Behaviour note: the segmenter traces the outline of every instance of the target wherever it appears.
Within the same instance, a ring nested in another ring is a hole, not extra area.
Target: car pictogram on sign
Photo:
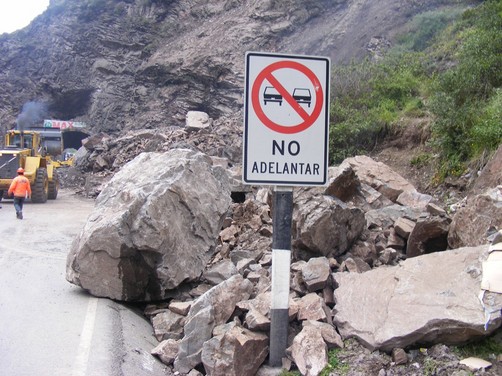
[[[280,106],[282,105],[283,97],[273,86],[266,86],[263,95],[263,96],[264,103],[266,106],[267,102],[278,102]]]
[[[297,103],[302,104],[307,104],[309,108],[312,100],[310,89],[306,88],[295,88],[293,92],[293,98],[295,99]]]

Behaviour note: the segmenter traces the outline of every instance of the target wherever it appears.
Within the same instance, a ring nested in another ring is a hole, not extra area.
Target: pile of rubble
[[[115,173],[119,171],[125,164],[144,152],[166,152],[173,149],[184,148],[202,152],[208,155],[219,158],[225,161],[225,167],[232,167],[240,162],[242,154],[242,131],[239,126],[241,113],[214,121],[206,113],[197,111],[189,111],[186,116],[185,127],[169,126],[152,130],[148,129],[128,131],[124,134],[118,134],[96,133],[82,141],[82,146],[75,155],[75,165],[72,167],[59,169],[62,187],[74,189],[78,194],[93,198],[97,197],[103,188]]]
[[[317,188],[295,190],[294,239],[294,261],[291,266],[290,325],[290,346],[283,367],[290,368],[293,364],[305,375],[317,375],[327,365],[328,349],[344,346],[339,330],[347,337],[361,338],[353,328],[340,330],[343,325],[341,308],[337,310],[335,289],[340,285],[339,273],[344,271],[360,273],[382,265],[397,265],[400,261],[425,254],[446,250],[450,219],[446,212],[433,202],[432,197],[418,193],[411,185],[384,165],[365,157],[347,159],[341,166],[330,170],[330,186],[325,190]],[[182,373],[198,374],[193,369],[202,365],[206,374],[255,375],[267,356],[268,334],[270,329],[271,243],[272,226],[269,189],[260,189],[243,203],[234,203],[221,231],[218,252],[200,279],[203,283],[162,306],[149,306],[145,312],[151,319],[156,338],[162,342],[151,352]],[[463,322],[465,311],[459,313],[455,323],[434,311],[423,326],[415,327],[399,338],[386,338],[375,344],[362,341],[370,348],[378,348],[382,342],[392,357],[380,365],[381,369],[408,363],[411,353],[407,354],[403,349],[417,343],[460,343],[483,334],[480,310],[476,326]],[[445,277],[458,276],[460,289],[467,289],[468,284],[462,281],[465,263],[447,273],[440,273],[446,264],[452,267],[454,256],[444,251],[445,259],[429,258],[436,270],[427,269],[425,259],[418,261],[424,269],[420,277],[408,270],[404,273],[410,278],[429,280],[428,290],[432,294],[443,294],[444,282],[439,284],[439,292],[431,287],[438,282],[431,274],[441,274]],[[478,299],[467,299],[461,292],[449,290],[447,294],[458,294],[457,305],[466,310],[478,306]],[[470,253],[474,266],[483,250],[460,251],[462,260]],[[449,300],[447,308],[438,302],[438,311],[454,311]],[[449,339],[443,336],[441,326],[447,321]],[[455,332],[467,333],[467,326],[470,331],[468,336],[453,338]],[[338,292],[357,300],[356,296],[345,289]],[[392,317],[400,327],[407,318]],[[499,316],[492,322],[492,330],[500,324]],[[362,305],[366,308],[379,309],[379,304]],[[350,281],[351,286],[363,285],[369,287],[360,281]],[[385,286],[380,283],[374,287],[385,292]],[[375,299],[387,300],[373,291]],[[195,304],[201,307],[197,311],[190,308]],[[421,303],[430,311],[430,303]],[[201,337],[201,328],[205,328],[205,337]],[[365,171],[380,172],[365,175]],[[364,320],[369,319],[363,309]],[[432,341],[429,333],[436,333]],[[339,306],[342,300],[338,295]]]
[[[94,294],[115,299],[146,302],[164,300],[163,304],[149,305],[145,312],[151,320],[159,346],[151,352],[182,374],[251,375],[263,371],[263,364],[268,354],[268,332],[270,327],[271,251],[273,210],[271,189],[242,187],[237,167],[217,153],[210,158],[191,148],[175,149],[162,153],[145,153],[124,165],[105,187],[98,199],[94,218],[74,244],[68,260],[67,278]],[[500,326],[501,295],[488,291],[484,307],[494,314],[487,320],[478,296],[483,273],[481,263],[488,251],[488,245],[448,250],[449,235],[460,230],[450,216],[430,196],[419,193],[410,183],[386,166],[365,156],[346,159],[340,166],[330,168],[328,187],[294,189],[293,229],[289,313],[289,346],[284,368],[296,367],[305,375],[317,375],[327,365],[328,349],[343,346],[348,338],[355,337],[370,350],[381,349],[395,358],[380,365],[383,374],[392,375],[392,367],[413,358],[412,346],[460,343],[488,335]],[[482,228],[477,245],[487,244],[502,225],[499,214],[502,192],[496,187],[485,194],[483,211],[477,214],[492,220]],[[352,297],[357,304],[344,300],[344,296]],[[173,226],[172,217],[184,226]],[[468,203],[457,215],[468,210]]]

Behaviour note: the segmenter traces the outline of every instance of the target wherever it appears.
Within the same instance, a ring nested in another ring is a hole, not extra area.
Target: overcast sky
[[[45,11],[49,4],[49,0],[0,0],[0,34],[5,32],[10,33],[26,26],[37,16]]]

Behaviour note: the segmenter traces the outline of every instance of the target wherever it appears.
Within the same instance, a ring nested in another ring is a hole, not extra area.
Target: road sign
[[[291,185],[298,186],[325,185],[327,180],[330,62],[328,58],[318,57],[247,52],[246,58],[245,109],[243,151],[243,181],[247,184]]]

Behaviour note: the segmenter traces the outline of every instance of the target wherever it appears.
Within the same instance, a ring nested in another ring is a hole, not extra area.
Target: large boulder
[[[453,217],[448,236],[448,243],[451,248],[456,248],[464,246],[472,246],[489,243],[491,237],[498,229],[502,228],[502,186],[487,190],[485,193],[468,198],[466,206],[458,210]]]
[[[363,231],[366,225],[366,221],[363,211],[354,207],[350,207],[336,197],[320,194],[316,189],[298,189],[294,195],[293,222],[292,228],[293,248],[300,253],[307,253],[307,258],[314,256],[336,256],[345,253],[351,246]]]
[[[126,301],[147,301],[163,299],[182,282],[195,280],[199,277],[214,253],[216,243],[223,219],[231,203],[230,190],[226,174],[221,168],[212,166],[211,159],[202,153],[184,149],[175,149],[165,153],[143,153],[127,164],[118,172],[98,196],[95,208],[81,232],[74,241],[67,259],[67,280],[88,290],[92,295]]]
[[[339,167],[343,170],[349,166],[354,170],[360,182],[367,184],[379,192],[393,202],[396,202],[398,198],[403,192],[412,191],[416,191],[415,187],[403,177],[388,166],[381,162],[378,162],[367,156],[357,156],[345,159]]]
[[[433,253],[408,259],[398,266],[379,268],[363,273],[335,273],[334,277],[338,287],[335,291],[334,322],[343,338],[355,337],[371,349],[390,351],[394,348],[405,348],[412,345],[441,343],[448,344],[459,344],[491,333],[501,325],[502,294],[485,295],[484,307],[478,298],[481,290],[482,270],[481,260],[487,257],[488,245]],[[485,315],[485,309],[493,314],[487,319]]]

